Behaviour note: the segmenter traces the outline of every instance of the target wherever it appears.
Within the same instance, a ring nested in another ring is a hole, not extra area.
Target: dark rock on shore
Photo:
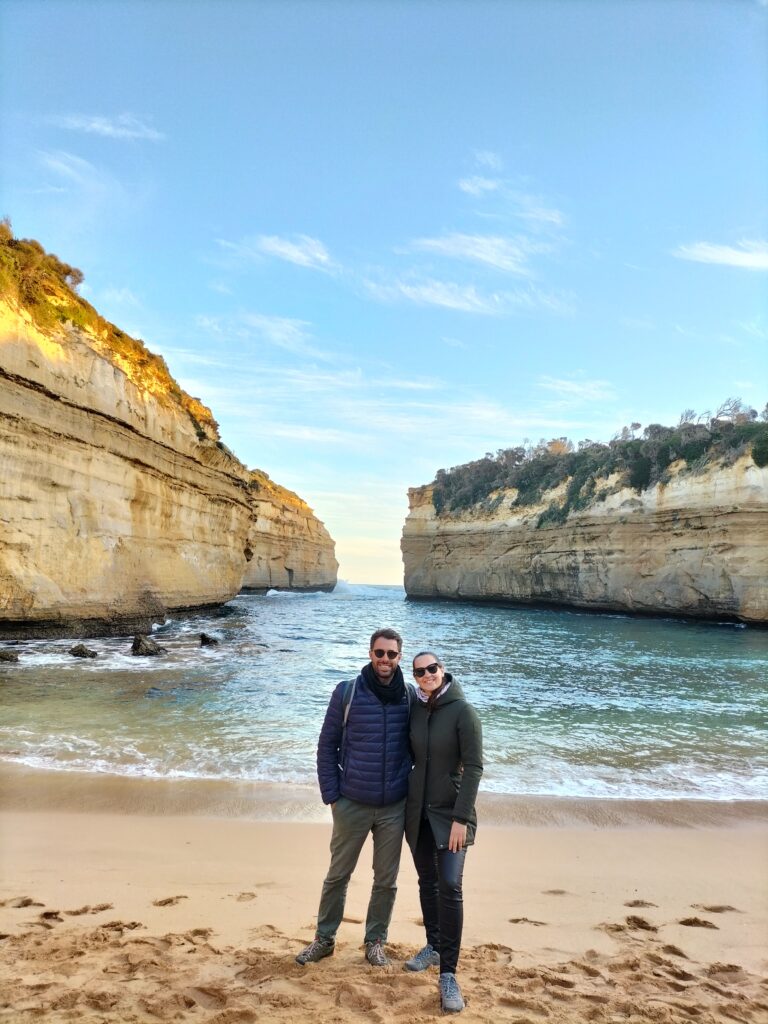
[[[219,640],[213,637],[208,634],[204,632],[200,634],[200,647],[211,646],[215,646],[219,644]]]
[[[16,653],[9,651],[0,651],[0,662],[15,663],[19,662],[19,657]]]
[[[143,634],[136,634],[133,640],[131,652],[133,656],[154,656],[159,655],[163,652],[160,647],[154,640]]]
[[[83,644],[77,644],[67,652],[74,657],[83,658],[97,658],[97,652],[88,648]]]

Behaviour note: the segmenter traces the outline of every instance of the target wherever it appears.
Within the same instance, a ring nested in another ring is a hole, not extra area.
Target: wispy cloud
[[[495,152],[488,150],[476,150],[474,155],[476,163],[480,166],[487,167],[493,170],[498,171],[502,170],[503,162],[500,156]]]
[[[251,328],[265,340],[271,344],[288,351],[306,353],[308,341],[310,337],[308,322],[298,319],[250,313],[241,314],[241,322]]]
[[[739,321],[736,325],[747,334],[760,340],[768,340],[768,330],[763,323],[761,318],[755,318],[749,321]],[[765,1],[768,5],[768,0]]]
[[[63,150],[44,151],[39,154],[43,166],[60,177],[80,187],[89,187],[106,181],[105,176],[89,161]]]
[[[597,379],[585,379],[575,378],[565,379],[542,375],[537,382],[539,387],[556,393],[568,399],[588,401],[603,401],[615,399],[616,395],[614,388],[608,381]]]
[[[515,215],[519,218],[531,224],[561,227],[565,225],[565,216],[560,210],[548,204],[542,196],[513,191],[508,194],[510,198],[516,206]]]
[[[496,191],[501,187],[502,183],[500,180],[477,175],[467,178],[460,179],[458,185],[461,190],[468,194],[476,197],[481,196],[487,193]]]
[[[244,312],[232,316],[220,317],[201,315],[196,318],[197,326],[219,341],[238,340],[242,342],[256,342],[260,341],[293,354],[326,361],[332,358],[330,354],[316,347],[312,342],[311,325],[307,322],[299,319],[248,312]]]
[[[333,266],[330,256],[325,246],[317,239],[304,235],[299,235],[293,240],[276,236],[259,236],[259,246],[263,252],[298,265],[315,269],[330,270]]]
[[[509,181],[499,177],[489,177],[482,174],[459,179],[458,186],[460,190],[475,198],[487,198],[489,203],[494,199],[493,210],[497,216],[512,217],[524,222],[531,229],[560,229],[566,224],[566,215],[543,196],[519,190]]]
[[[422,283],[412,284],[400,280],[387,286],[368,281],[364,282],[367,290],[372,296],[380,301],[393,302],[403,299],[422,305],[431,305],[459,311],[486,314],[499,314],[503,308],[501,296],[497,294],[483,294],[474,286],[434,280],[428,280]]]
[[[545,309],[555,313],[567,314],[572,312],[572,307],[568,299],[531,286],[514,290],[483,292],[473,285],[464,285],[452,282],[430,279],[416,283],[401,280],[388,284],[381,284],[367,280],[363,283],[368,293],[378,301],[387,302],[408,301],[421,305],[431,305],[458,311],[488,315],[501,315],[517,312]]]
[[[496,236],[473,235],[454,233],[438,238],[424,238],[415,240],[411,245],[413,249],[432,252],[440,255],[483,264],[504,271],[528,276],[530,272],[527,264],[530,253],[546,251],[548,247],[531,241],[523,237],[513,239]]]
[[[752,270],[768,270],[768,242],[761,240],[741,240],[736,247],[705,242],[698,242],[680,246],[671,253],[675,257],[691,261],[729,266]]]
[[[107,138],[125,140],[134,140],[141,139],[153,141],[161,141],[166,137],[131,113],[123,113],[113,117],[79,114],[49,117],[49,122],[60,128],[96,135]]]
[[[260,259],[266,256],[272,256],[299,266],[326,272],[334,272],[337,268],[324,244],[320,240],[300,233],[290,238],[272,235],[249,236],[238,242],[219,240],[220,246],[244,259]]]
[[[361,439],[347,431],[331,428],[293,424],[271,423],[269,432],[274,436],[306,443],[358,448],[361,443]]]
[[[127,208],[132,208],[141,197],[137,194],[129,194],[123,184],[108,172],[84,159],[64,150],[38,152],[38,157],[44,170],[58,179],[59,185],[46,189],[54,197],[59,196],[56,215],[81,229],[95,218],[103,216],[107,212],[112,215]]]

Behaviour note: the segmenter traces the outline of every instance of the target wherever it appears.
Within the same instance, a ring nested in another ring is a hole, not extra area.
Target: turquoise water
[[[333,594],[242,595],[218,612],[173,619],[154,631],[166,654],[158,658],[132,658],[129,638],[88,641],[100,657],[86,662],[66,654],[73,641],[32,641],[14,646],[23,660],[17,665],[0,665],[0,760],[41,768],[166,778],[210,778],[313,784],[316,739],[334,683],[355,674],[366,660],[369,633],[380,624],[393,625],[406,637],[406,657],[425,647],[435,648],[462,683],[484,722],[486,762],[483,789],[508,794],[643,798],[768,799],[768,632],[731,626],[437,602],[407,602],[401,588],[340,585]],[[199,648],[200,630],[219,637],[220,647]]]

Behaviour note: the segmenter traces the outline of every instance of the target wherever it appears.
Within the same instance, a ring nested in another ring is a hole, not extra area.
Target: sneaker
[[[372,965],[378,967],[386,967],[390,966],[390,962],[385,953],[382,941],[377,939],[371,942],[366,943],[366,959]]]
[[[425,970],[431,966],[440,966],[440,953],[429,944],[427,944],[417,953],[411,958],[404,962],[404,969],[413,972],[420,972]]]
[[[335,944],[334,940],[329,940],[317,937],[295,957],[295,962],[303,966],[310,962],[316,962],[328,956],[333,955],[335,948]]]
[[[450,973],[441,973],[439,977],[439,987],[442,1013],[457,1013],[462,1011],[465,1007],[465,1003],[461,994],[461,991],[454,974]]]

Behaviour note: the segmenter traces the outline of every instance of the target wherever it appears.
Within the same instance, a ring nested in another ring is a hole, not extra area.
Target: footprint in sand
[[[689,959],[686,953],[678,947],[672,944],[667,944],[662,947],[662,952],[668,955],[675,956],[686,959]]]
[[[248,891],[244,892],[241,892],[234,897],[237,902],[249,902],[257,898],[257,894],[253,892]]]
[[[658,906],[651,902],[641,899],[633,899],[635,900],[628,901],[624,903],[624,906],[632,908],[654,908]]]
[[[227,995],[223,990],[213,987],[191,987],[184,990],[183,994],[193,1001],[193,1005],[197,1005],[203,1009],[212,1010],[219,1010],[226,1006],[228,999]]]
[[[181,900],[189,898],[185,895],[179,895],[177,896],[169,897],[153,901],[152,905],[157,907],[176,906]]]
[[[722,982],[728,982],[730,983],[742,981],[746,975],[744,969],[741,965],[735,964],[727,964],[716,962],[709,965],[706,969],[708,977],[716,979]]]
[[[624,919],[628,928],[636,930],[641,930],[651,932],[657,932],[658,928],[642,917],[637,915],[629,915]]]
[[[363,924],[363,918],[354,917],[346,915],[342,917],[342,921],[347,923],[356,924]]]
[[[80,916],[86,914],[96,914],[108,910],[114,909],[114,905],[110,903],[104,903],[93,906],[87,905],[76,909],[63,911],[69,916]]]
[[[542,894],[547,895],[554,895],[558,896],[569,895],[567,891],[563,889],[559,889],[555,888],[542,891]]]
[[[518,924],[529,924],[533,926],[546,926],[547,922],[536,920],[530,919],[526,917],[522,917],[518,918],[512,918],[508,919],[509,923]]]
[[[719,904],[712,905],[694,904],[693,903],[692,908],[706,912],[719,914],[729,912],[741,913],[741,911],[731,905]]]
[[[34,901],[31,897],[19,897],[4,902],[0,905],[16,909],[19,908],[25,908],[31,906],[44,906],[43,903]]]
[[[691,927],[697,927],[718,930],[718,926],[713,922],[697,917],[688,917],[680,920],[678,923],[684,926]]]

